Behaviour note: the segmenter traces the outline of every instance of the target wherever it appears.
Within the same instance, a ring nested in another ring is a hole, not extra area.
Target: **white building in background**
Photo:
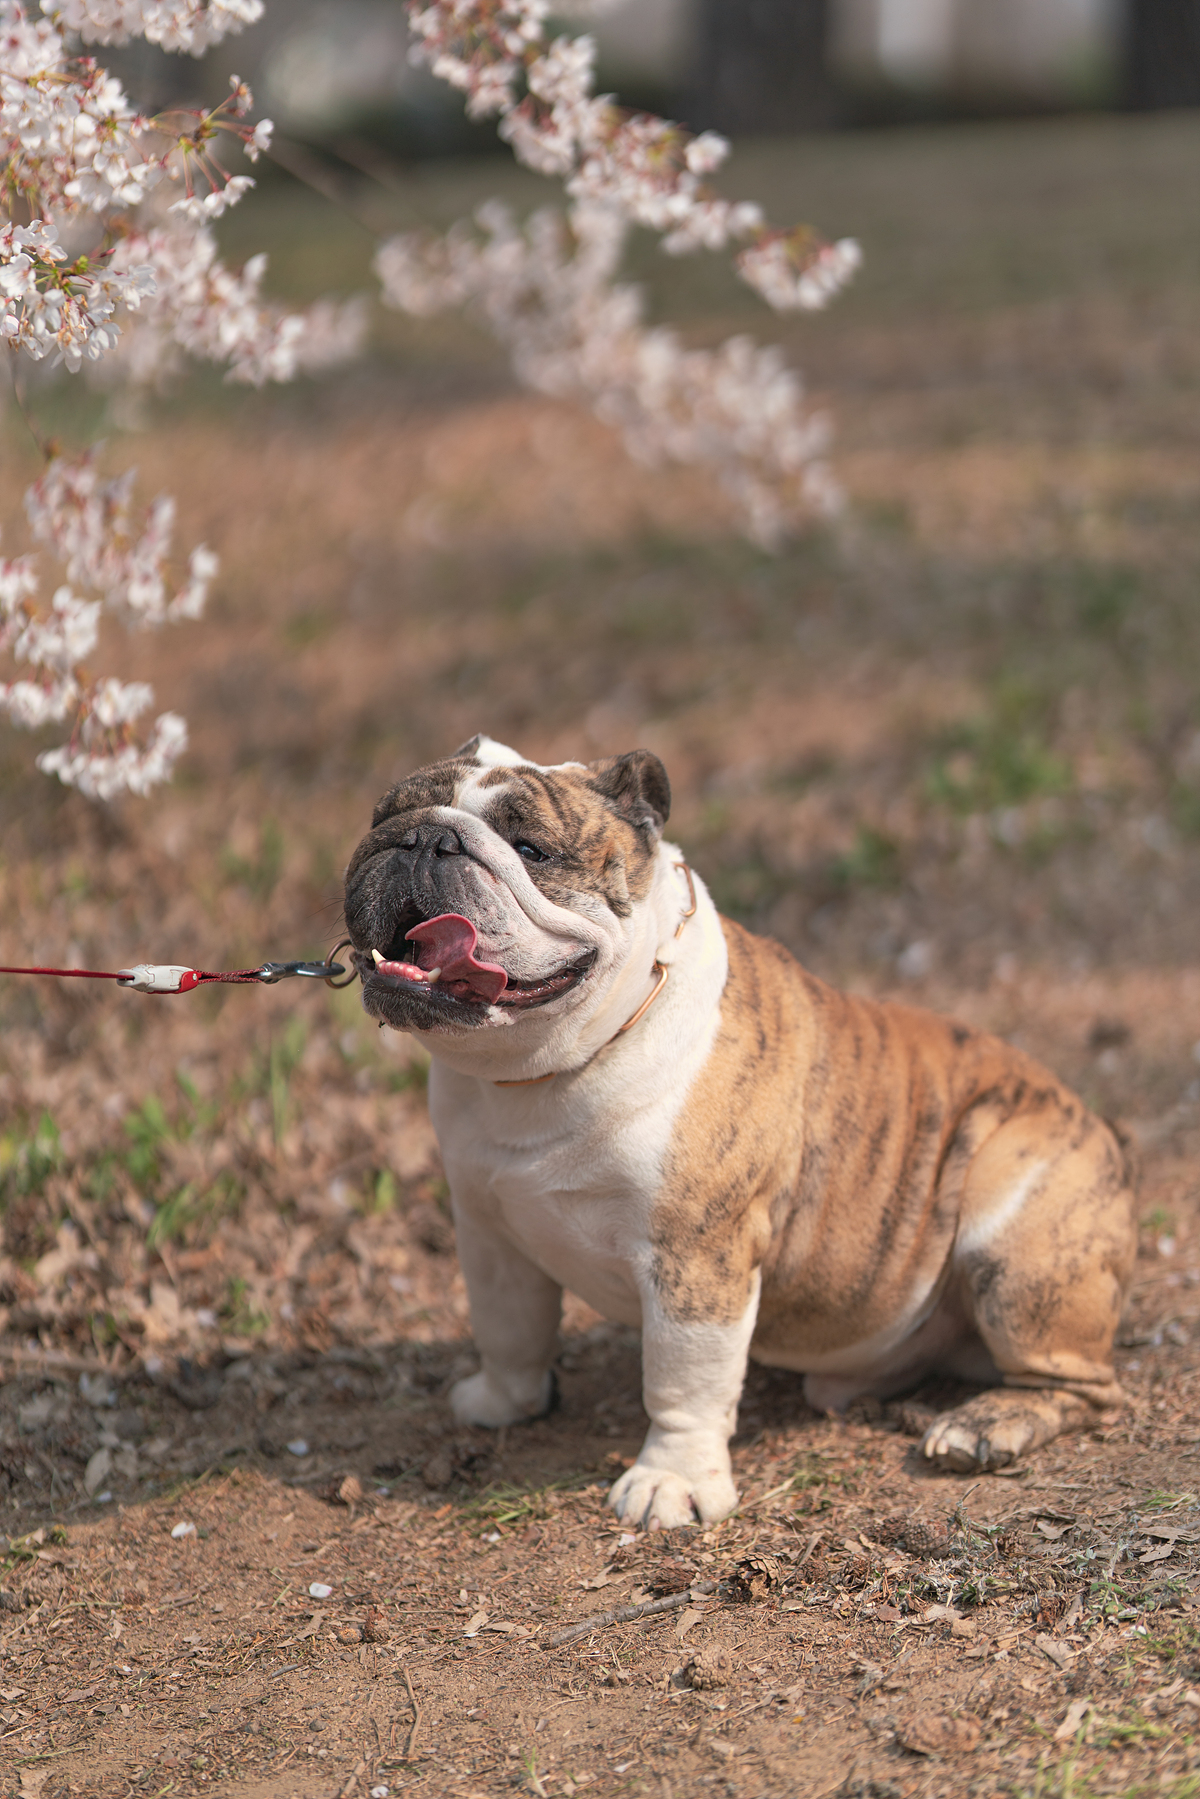
[[[1067,100],[1096,91],[1115,62],[1121,17],[1120,0],[833,0],[831,58],[836,71],[856,82],[880,83],[917,92],[946,94],[988,92],[1045,101]]]
[[[850,88],[965,99],[975,96],[1050,104],[1101,96],[1114,66],[1123,0],[828,0],[831,74]],[[284,130],[300,133],[338,131],[366,113],[382,114],[395,109],[431,115],[461,108],[455,95],[406,62],[407,31],[399,0],[273,0],[265,24],[255,32],[263,102]],[[616,88],[666,97],[690,93],[704,0],[600,0],[587,17],[587,28],[599,41],[602,80]]]

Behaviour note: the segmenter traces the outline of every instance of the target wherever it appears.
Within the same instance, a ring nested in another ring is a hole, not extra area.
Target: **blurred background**
[[[624,101],[735,135],[783,134],[877,123],[1119,107],[1141,110],[1195,105],[1200,99],[1200,15],[1193,0],[608,0],[588,16],[587,26],[599,43],[599,89],[617,91]],[[229,67],[251,81],[269,114],[287,131],[315,141],[362,129],[412,154],[433,154],[496,142],[492,128],[467,126],[455,92],[406,60],[409,38],[400,0],[273,0],[262,23],[196,65],[143,45],[123,61],[138,86],[159,100],[221,89]]]
[[[521,390],[497,344],[471,318],[374,312],[368,352],[330,377],[249,392],[202,368],[114,413],[103,390],[48,373],[29,390],[39,420],[69,449],[106,434],[103,465],[178,496],[180,546],[207,540],[223,564],[206,620],[103,646],[99,666],[145,680],[190,722],[192,745],[171,788],[101,810],[32,770],[38,741],[0,725],[0,961],[116,968],[144,958],[219,969],[324,951],[339,938],[340,872],[390,782],[482,729],[542,761],[651,747],[666,760],[676,795],[671,831],[725,909],[839,983],[927,1002],[1010,1036],[1050,1062],[1102,1110],[1134,1120],[1148,1148],[1144,1241],[1155,1279],[1193,1262],[1200,1139],[1200,0],[622,0],[598,16],[603,88],[735,138],[725,187],[864,247],[863,273],[825,314],[772,316],[719,256],[672,259],[635,234],[625,271],[646,286],[649,315],[703,347],[738,331],[780,344],[829,424],[844,508],[771,557],[745,542],[730,507],[702,472],[639,467],[586,411]],[[465,1327],[444,1190],[421,1098],[422,1058],[363,1018],[353,992],[239,989],[159,1002],[71,983],[0,982],[0,1177],[5,1225],[0,1297],[11,1331],[84,1345],[306,1343],[459,1334]],[[399,4],[270,0],[263,24],[199,63],[138,49],[112,59],[147,106],[219,95],[236,69],[280,126],[281,163],[257,165],[258,188],[218,228],[231,261],[267,250],[271,291],[288,303],[375,289],[370,263],[380,236],[419,224],[442,229],[495,193],[521,211],[562,200],[560,188],[516,167],[490,126],[467,127],[454,94],[409,65]],[[12,408],[0,424],[4,553],[26,546],[20,499],[39,458]]]

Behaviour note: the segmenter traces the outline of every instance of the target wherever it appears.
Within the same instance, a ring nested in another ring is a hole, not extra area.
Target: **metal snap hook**
[[[345,979],[338,980],[325,973],[323,978],[327,987],[334,989],[341,989],[353,984],[359,978],[358,969],[352,966],[348,975]],[[324,966],[328,968],[336,969],[338,973],[343,973],[343,968],[333,960],[343,948],[353,949],[353,939],[343,939],[335,947]]]

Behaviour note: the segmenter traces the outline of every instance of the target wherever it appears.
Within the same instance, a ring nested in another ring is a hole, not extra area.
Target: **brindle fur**
[[[1136,1246],[1126,1158],[1115,1134],[1052,1075],[1019,1050],[927,1012],[838,994],[803,969],[780,947],[723,920],[730,960],[716,1043],[678,1123],[653,1226],[657,1277],[665,1305],[680,1318],[730,1321],[744,1312],[756,1267],[763,1285],[750,1355],[764,1362],[806,1370],[888,1330],[919,1289],[938,1295],[927,1353],[913,1359],[899,1346],[893,1375],[863,1378],[861,1392],[887,1397],[938,1364],[994,1372],[1007,1386],[1055,1388],[1035,1404],[992,1394],[969,1414],[990,1445],[989,1460],[1004,1460],[997,1419],[1023,1434],[1022,1448],[1080,1422],[1090,1408],[1120,1403],[1111,1349]],[[958,1254],[956,1244],[1038,1163],[1043,1164],[1028,1201],[986,1245]]]

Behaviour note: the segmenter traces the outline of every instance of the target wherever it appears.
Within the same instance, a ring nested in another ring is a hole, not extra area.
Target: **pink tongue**
[[[473,956],[478,933],[469,920],[459,915],[447,914],[422,922],[406,933],[406,939],[418,943],[418,966],[427,971],[439,966],[441,983],[462,982],[468,985],[473,993],[490,1003],[495,1001],[508,984],[505,971],[498,966],[481,962]]]

